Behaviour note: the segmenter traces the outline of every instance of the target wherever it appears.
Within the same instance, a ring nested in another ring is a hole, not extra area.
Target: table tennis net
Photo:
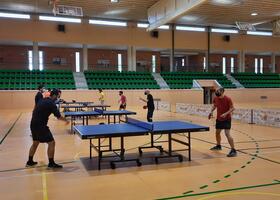
[[[100,109],[94,108],[94,111],[99,113],[102,114],[103,114],[104,110]]]
[[[127,121],[128,124],[130,124],[146,129],[152,131],[153,129],[154,128],[152,123],[146,122],[145,122],[131,118],[128,118]]]

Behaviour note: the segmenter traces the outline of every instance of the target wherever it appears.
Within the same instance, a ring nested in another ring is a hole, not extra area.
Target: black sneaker
[[[237,151],[234,149],[232,149],[227,156],[228,157],[236,157],[237,155]]]
[[[54,168],[52,169],[59,168],[63,168],[63,166],[55,163],[49,163],[48,166],[48,168]]]
[[[209,150],[222,150],[222,149],[221,145],[217,145],[213,147]]]
[[[27,167],[31,167],[39,163],[37,162],[31,161],[27,161],[26,166]]]

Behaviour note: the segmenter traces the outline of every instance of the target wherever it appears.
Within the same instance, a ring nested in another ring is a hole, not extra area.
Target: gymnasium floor
[[[151,163],[148,158],[141,167],[136,167],[134,163],[130,163],[122,165],[113,170],[109,168],[107,163],[102,164],[103,170],[97,171],[95,160],[89,161],[88,141],[83,141],[76,135],[69,134],[69,126],[52,118],[50,120],[50,127],[54,134],[57,146],[56,151],[56,161],[64,165],[64,169],[55,171],[46,169],[47,160],[46,153],[46,146],[40,145],[34,159],[39,162],[38,168],[24,168],[31,140],[29,126],[31,111],[0,110],[0,139],[5,138],[0,145],[0,189],[1,199],[6,200],[15,199],[42,200],[79,199],[83,200],[96,199],[142,199],[195,199],[204,200],[209,199],[230,200],[234,199],[259,200],[268,199],[273,200],[280,199],[280,139],[279,128],[268,127],[244,124],[234,120],[232,132],[238,151],[238,157],[232,158],[227,158],[228,144],[223,136],[223,150],[219,152],[213,152],[208,149],[215,143],[214,130],[214,120],[209,121],[205,118],[160,111],[155,112],[154,120],[183,120],[210,126],[210,132],[192,133],[192,162],[185,161],[180,163],[175,160],[166,160],[157,165]],[[126,153],[133,155],[137,152],[137,147],[147,143],[150,139],[146,136],[141,137],[131,137],[126,139]],[[143,111],[132,108],[133,111],[137,111],[137,119],[146,120]],[[97,120],[92,120],[91,125],[105,120],[101,118]],[[147,155],[155,153],[150,151]],[[175,137],[183,137],[181,134]]]

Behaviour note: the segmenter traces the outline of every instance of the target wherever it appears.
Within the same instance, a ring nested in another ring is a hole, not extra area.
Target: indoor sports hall
[[[211,200],[280,200],[280,0],[70,0],[1,0],[0,5],[0,200],[94,200]]]

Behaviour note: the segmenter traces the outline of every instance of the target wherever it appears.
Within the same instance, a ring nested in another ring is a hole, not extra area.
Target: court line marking
[[[43,194],[43,200],[48,200],[47,184],[47,177],[45,172],[42,172],[42,180]]]
[[[212,194],[228,192],[233,191],[237,191],[250,189],[262,187],[267,187],[276,185],[280,185],[280,182],[276,182],[278,183],[261,184],[257,185],[253,185],[241,187],[233,188],[226,189],[213,191],[200,193],[190,194],[175,196],[163,198],[159,198],[156,200],[169,200],[183,198],[188,197],[199,196]],[[280,197],[280,194],[279,195]]]
[[[258,148],[259,149],[280,149],[280,146],[274,146],[270,147],[266,147]],[[257,148],[246,148],[244,149],[238,149],[241,150],[254,150]]]
[[[257,142],[265,142],[276,141],[280,141],[280,139],[272,139],[268,140],[262,139],[264,140],[254,140]],[[234,142],[237,143],[252,143],[255,141],[240,141],[238,142]],[[221,143],[224,144],[228,144],[226,143]]]
[[[274,193],[257,192],[256,192],[233,192],[235,193],[230,193],[214,195],[206,197],[200,198],[197,200],[204,200],[211,199],[219,197],[229,196],[238,195],[253,195],[251,194],[256,195],[271,196],[275,196],[280,197],[280,194]]]
[[[256,145],[256,154],[254,154],[250,160],[251,161],[249,161],[244,165],[240,168],[243,169],[247,166],[245,165],[247,165],[251,163],[255,158],[258,154],[259,153],[258,142],[256,142],[254,138],[248,134],[241,131],[235,130],[238,132],[244,135],[245,135],[252,140],[252,143],[253,141]],[[224,179],[228,179],[227,178],[231,177],[231,174],[228,174],[224,176]],[[208,185],[205,185],[198,188],[200,189],[200,190],[205,188],[208,187]],[[212,183],[217,183],[221,181],[222,180],[215,180],[217,181],[212,181]],[[187,136],[184,135],[186,134],[177,134],[179,135],[187,137]],[[232,172],[235,173],[239,172],[239,170],[235,170],[235,171]],[[185,192],[182,194],[186,194]],[[226,148],[228,148],[227,146]],[[203,186],[207,186],[205,187]]]
[[[38,176],[42,176],[42,173],[40,172],[31,174],[18,175],[14,176],[0,177],[0,180],[10,179],[19,178],[30,177],[34,176],[34,177]],[[63,171],[59,172],[60,171],[53,171],[51,172],[45,172],[46,175],[51,174],[65,173]]]
[[[251,158],[251,161],[248,161],[245,166],[244,164],[241,168],[245,168],[247,164],[248,165],[252,163],[250,162],[255,159],[256,156],[257,158],[259,151],[259,146],[257,141],[251,136],[246,133],[243,132],[238,130],[233,130],[235,131],[245,135],[249,137],[252,141],[253,142],[256,144],[256,148],[253,149],[256,149],[256,153],[254,155],[248,154],[251,156],[253,156],[253,158]],[[186,193],[183,193],[184,196],[182,197],[186,197],[187,193],[190,196],[195,194],[189,194],[193,192],[194,191],[190,192],[190,191]],[[205,142],[210,143],[212,142],[205,141],[201,139],[195,138],[195,139]],[[209,186],[207,185],[203,185],[205,186],[201,186],[200,189],[203,189]],[[229,173],[228,175],[224,176],[224,178],[227,178],[231,176]],[[221,181],[219,180],[215,180],[217,181],[213,181],[212,183],[216,183]],[[234,173],[240,172],[239,171],[239,170],[235,170]],[[239,152],[244,153],[248,155],[246,152],[241,151]],[[225,146],[225,148],[231,149],[230,148]],[[279,181],[278,183],[280,183]],[[194,137],[193,138],[194,140]]]
[[[11,172],[19,171],[24,170],[32,169],[37,168],[42,168],[48,166],[46,165],[39,165],[41,166],[31,167],[25,167],[13,169],[0,170],[0,173]],[[82,152],[78,152],[74,157],[74,160],[62,162],[59,163],[62,164],[68,164],[77,162],[80,155],[81,153],[82,155]],[[155,141],[159,140],[162,136],[162,134],[157,138],[156,137]],[[127,151],[135,149],[139,148],[137,147],[139,146],[132,148],[131,148],[127,150]],[[147,142],[149,143],[146,143],[140,146],[141,147],[149,144],[152,142]]]
[[[237,149],[238,152],[252,156],[254,156],[261,159],[268,161],[273,163],[280,164],[280,162],[273,160],[257,155],[250,153],[245,152],[241,150],[239,150]],[[204,142],[206,143],[215,145],[216,143],[211,142],[198,138],[192,137],[192,139]],[[222,146],[225,148],[230,149],[230,148],[226,146]]]
[[[0,173],[11,172],[19,171],[24,170],[32,169],[37,168],[42,168],[48,166],[46,165],[38,165],[40,166],[30,167],[25,167],[13,169],[0,170]],[[62,162],[59,163],[61,164],[68,164],[77,162],[79,157],[82,152],[78,152],[76,155],[75,153],[74,160]],[[140,146],[141,147],[149,144],[152,142],[147,142],[149,143],[145,143]],[[139,146],[135,147],[134,147],[127,150],[128,151],[135,149],[139,148],[137,147]],[[162,134],[157,138],[156,137],[155,141],[159,140],[162,136]]]
[[[26,170],[40,168],[47,167],[47,165],[38,165],[40,166],[32,167],[25,167],[13,169],[1,170],[0,173],[10,172],[14,172],[24,170]],[[69,161],[59,162],[59,164],[69,164],[77,162],[78,161],[73,160]]]
[[[275,150],[277,151],[269,151],[261,152],[262,155],[268,154],[272,154],[280,152],[280,150]]]
[[[3,143],[6,138],[10,133],[19,119],[21,117],[22,113],[19,114],[19,115],[12,125],[1,140],[0,143],[0,145]]]

